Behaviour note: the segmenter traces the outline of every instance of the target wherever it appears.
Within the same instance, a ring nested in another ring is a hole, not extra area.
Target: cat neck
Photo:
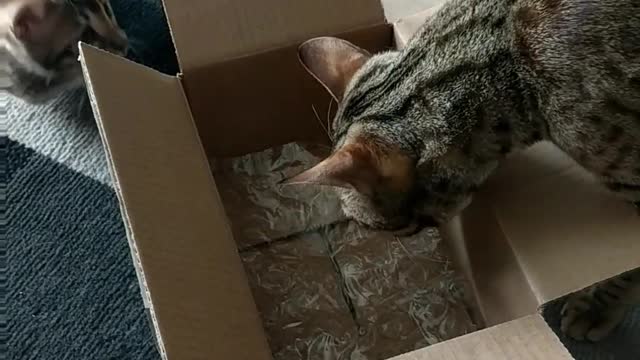
[[[546,124],[539,110],[537,98],[532,89],[518,73],[518,68],[509,56],[505,55],[501,58],[476,67],[473,76],[450,76],[447,80],[447,85],[429,89],[430,111],[437,113],[436,118],[441,120],[422,124],[420,138],[433,140],[422,143],[425,159],[433,159],[434,152],[442,155],[436,161],[444,172],[472,178],[468,184],[480,185],[497,166],[499,162],[506,158],[510,153],[522,150],[546,138],[548,133]]]
[[[471,2],[454,1],[456,6],[450,6],[423,29],[401,54],[401,63],[416,67],[407,78],[405,85],[412,87],[412,93],[420,96],[423,117],[429,120],[415,122],[416,138],[425,139],[421,145],[424,154],[418,157],[425,161],[432,161],[437,156],[437,163],[447,173],[463,173],[475,178],[476,185],[481,183],[503,158],[510,153],[529,146],[547,136],[547,128],[539,110],[536,94],[524,75],[515,54],[509,2],[500,0],[478,0]]]

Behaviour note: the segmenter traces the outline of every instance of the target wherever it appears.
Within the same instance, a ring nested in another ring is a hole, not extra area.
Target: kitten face
[[[118,54],[124,54],[128,45],[127,37],[117,24],[107,0],[10,0],[0,6],[0,86],[4,90],[29,102],[42,102],[67,89],[81,86],[82,82],[81,68],[78,59],[77,43],[81,40]]]
[[[414,118],[426,116],[405,109],[397,112],[389,111],[391,99],[386,97],[374,98],[376,90],[387,85],[388,74],[398,53],[387,53],[373,56],[345,41],[331,38],[321,38],[309,41],[300,47],[300,57],[309,72],[327,88],[340,105],[333,124],[334,151],[331,156],[313,168],[291,179],[288,183],[312,183],[339,187],[345,213],[354,220],[372,227],[392,230],[419,225],[433,225],[438,221],[445,221],[468,203],[468,195],[463,187],[449,186],[449,181],[443,186],[442,176],[429,176],[435,169],[417,163],[429,163],[440,155],[435,149],[432,155],[425,154],[417,135],[410,131]]]

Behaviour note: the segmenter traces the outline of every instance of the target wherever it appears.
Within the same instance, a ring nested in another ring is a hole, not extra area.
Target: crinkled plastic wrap
[[[327,232],[321,230],[295,236],[287,240],[274,242],[266,246],[261,246],[241,253],[256,303],[261,314],[275,360],[306,359],[330,360],[337,359],[350,359],[344,356],[352,352],[357,334],[351,313],[342,294],[341,281],[332,261],[324,238]]]
[[[239,249],[243,249],[266,242],[286,237],[325,225],[334,223],[344,218],[336,192],[326,188],[308,185],[278,185],[281,181],[297,174],[319,162],[322,155],[326,155],[326,150],[313,146],[304,146],[293,143],[232,159],[217,159],[211,162],[215,179]]]
[[[333,258],[339,269],[344,285],[344,291],[351,304],[360,335],[355,352],[364,359],[383,359],[459,336],[476,330],[465,303],[464,290],[464,278],[455,273],[449,260],[443,252],[439,230],[432,228],[426,229],[411,237],[397,237],[388,232],[374,231],[363,227],[353,222],[348,222],[334,227],[332,235],[328,237]]]
[[[283,187],[278,182],[318,163],[322,154],[311,148],[291,144],[234,159],[215,161],[214,174],[241,253],[257,305],[262,315],[275,360],[382,360],[476,330],[464,300],[464,280],[453,271],[450,261],[442,250],[440,235],[436,229],[426,229],[412,237],[398,238],[387,232],[374,231],[344,219],[336,192],[324,187],[292,185]]]

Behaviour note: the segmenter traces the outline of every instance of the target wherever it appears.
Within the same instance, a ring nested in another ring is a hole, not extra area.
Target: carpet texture
[[[95,124],[82,91],[66,94],[46,105],[31,106],[12,98],[8,102],[8,185],[7,189],[9,257],[9,359],[26,360],[129,360],[155,360],[159,358],[143,306],[116,198],[111,188],[103,151]],[[130,58],[169,74],[175,74],[178,69],[161,5],[159,0],[112,0],[116,14],[132,40],[134,50]],[[636,310],[614,336],[599,345],[579,344],[560,337],[578,360],[640,360],[640,311]],[[415,6],[428,0],[386,0],[385,5],[390,14],[400,14],[404,10],[396,6]],[[559,306],[553,303],[543,312],[549,322],[557,331]]]
[[[8,255],[9,271],[9,312],[10,334],[8,359],[41,360],[70,360],[111,359],[152,360],[159,359],[143,305],[115,195],[111,189],[10,140],[8,148],[8,238],[10,242]]]

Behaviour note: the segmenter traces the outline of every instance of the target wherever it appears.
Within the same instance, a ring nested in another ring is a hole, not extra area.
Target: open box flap
[[[83,44],[81,44],[81,57],[92,104],[109,159],[115,188],[122,205],[121,209],[146,303],[152,315],[160,349],[166,359],[221,359],[270,360],[270,353],[237,250],[231,234],[178,78],[168,76]]]
[[[545,322],[541,316],[533,315],[458,338],[397,357],[391,360],[569,360],[573,358]]]
[[[311,37],[339,33],[385,23],[383,8],[379,0],[272,0],[268,1],[258,0],[240,1],[232,0],[164,0],[165,7],[182,71],[186,73],[196,68],[302,41]]]
[[[632,206],[608,193],[595,179],[566,155],[550,143],[541,143],[505,161],[462,214],[445,227],[445,235],[456,259],[472,281],[473,288],[483,319],[489,326],[536,313],[542,305],[566,295],[640,266],[640,242],[636,241],[640,229],[640,219]]]
[[[411,38],[422,26],[428,18],[432,16],[441,8],[445,1],[443,0],[443,2],[418,13],[400,19],[394,23],[394,33],[396,46],[399,48],[404,48]]]
[[[492,204],[495,215],[521,266],[538,301],[542,304],[640,266],[640,242],[637,237],[640,232],[640,218],[633,206],[607,192],[596,179],[553,145],[549,143],[541,143],[505,163],[488,185],[487,192],[493,198]]]

